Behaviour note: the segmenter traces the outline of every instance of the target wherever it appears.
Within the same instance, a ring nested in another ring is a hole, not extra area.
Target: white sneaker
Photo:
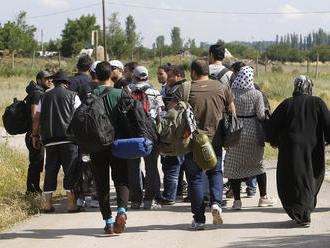
[[[258,207],[263,207],[272,206],[276,204],[277,202],[277,200],[276,199],[271,197],[272,196],[267,196],[267,198],[265,199],[259,199]]]
[[[223,224],[223,220],[221,214],[222,214],[222,210],[218,204],[212,204],[211,208],[211,212],[213,217],[213,224],[215,225],[219,225]]]
[[[196,220],[193,220],[192,223],[191,227],[192,229],[197,231],[202,230],[206,229],[205,228],[205,224],[203,223],[198,223],[194,221]]]
[[[157,210],[162,208],[161,204],[159,203],[155,200],[144,200],[144,209]]]
[[[99,208],[99,201],[97,200],[91,200],[90,205],[91,208]]]
[[[78,198],[76,202],[77,207],[82,207],[82,208],[86,207],[87,204],[85,200],[81,198]]]
[[[242,206],[242,202],[239,200],[234,200],[232,208],[234,210],[241,210]]]

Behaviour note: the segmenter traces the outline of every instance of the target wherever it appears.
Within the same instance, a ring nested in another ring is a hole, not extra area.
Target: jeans
[[[247,188],[246,187],[246,192],[251,191],[249,192],[254,192],[255,194],[256,190],[256,188],[257,180],[255,176],[254,178],[246,182]]]
[[[144,158],[146,175],[145,176],[145,194],[144,199],[147,200],[160,199],[160,178],[157,165],[158,151],[153,150],[151,154]],[[129,188],[130,200],[133,202],[142,202],[143,196],[143,191],[141,187],[141,179],[140,162],[141,158],[136,159],[128,159],[128,176]]]
[[[116,190],[117,204],[117,208],[127,208],[127,205],[129,193],[128,185],[127,160],[118,158],[112,155],[111,151],[107,150],[91,154],[92,165],[92,170],[93,174],[96,184],[97,195],[99,200],[100,209],[102,216],[104,220],[108,219],[112,217],[112,213],[110,205],[110,188],[109,165],[111,168],[111,176]]]
[[[221,208],[223,189],[223,177],[221,167],[221,157],[218,157],[218,161],[216,165],[212,170],[204,171],[199,167],[193,159],[192,153],[190,153],[185,156],[185,161],[184,166],[188,182],[188,186],[189,194],[191,202],[191,208],[193,215],[194,220],[199,223],[205,223],[205,206],[204,202],[203,175],[205,172],[209,182],[210,196],[210,200],[211,204],[218,204]]]
[[[40,174],[43,170],[44,160],[44,149],[43,145],[39,150],[34,149],[34,148],[32,144],[32,134],[30,131],[26,133],[25,138],[25,143],[27,148],[29,152],[29,164],[27,176],[27,188],[26,192],[34,193],[37,192],[41,193],[40,182]]]
[[[176,201],[177,192],[178,186],[178,181],[181,167],[184,161],[184,156],[162,156],[161,158],[162,168],[164,175],[163,183],[164,185],[164,190],[162,196],[165,200],[172,201]]]

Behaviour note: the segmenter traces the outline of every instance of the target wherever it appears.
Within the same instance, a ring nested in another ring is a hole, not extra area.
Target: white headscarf
[[[255,89],[253,79],[254,75],[253,70],[250,66],[245,66],[241,68],[238,74],[238,75],[232,85],[231,88],[240,89]]]

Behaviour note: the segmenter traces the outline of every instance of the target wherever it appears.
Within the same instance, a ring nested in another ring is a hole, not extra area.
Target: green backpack
[[[157,126],[157,130],[159,135],[159,142],[158,147],[160,153],[169,156],[181,156],[193,151],[191,143],[192,138],[192,134],[196,129],[192,130],[191,123],[195,124],[196,123],[192,113],[192,108],[188,102],[190,91],[191,86],[191,82],[184,82],[183,85],[184,101],[179,101],[177,105],[168,111],[165,115],[160,121]]]

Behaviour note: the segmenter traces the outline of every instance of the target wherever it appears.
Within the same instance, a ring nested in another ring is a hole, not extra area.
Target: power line
[[[121,3],[107,1],[111,5],[121,6],[124,7],[141,8],[145,9],[156,10],[174,12],[198,13],[205,14],[212,14],[233,15],[285,15],[290,14],[297,15],[318,14],[330,14],[330,11],[301,11],[279,12],[247,12],[225,11],[215,11],[201,10],[185,9],[163,8],[158,7],[146,6],[139,5],[127,3]]]

